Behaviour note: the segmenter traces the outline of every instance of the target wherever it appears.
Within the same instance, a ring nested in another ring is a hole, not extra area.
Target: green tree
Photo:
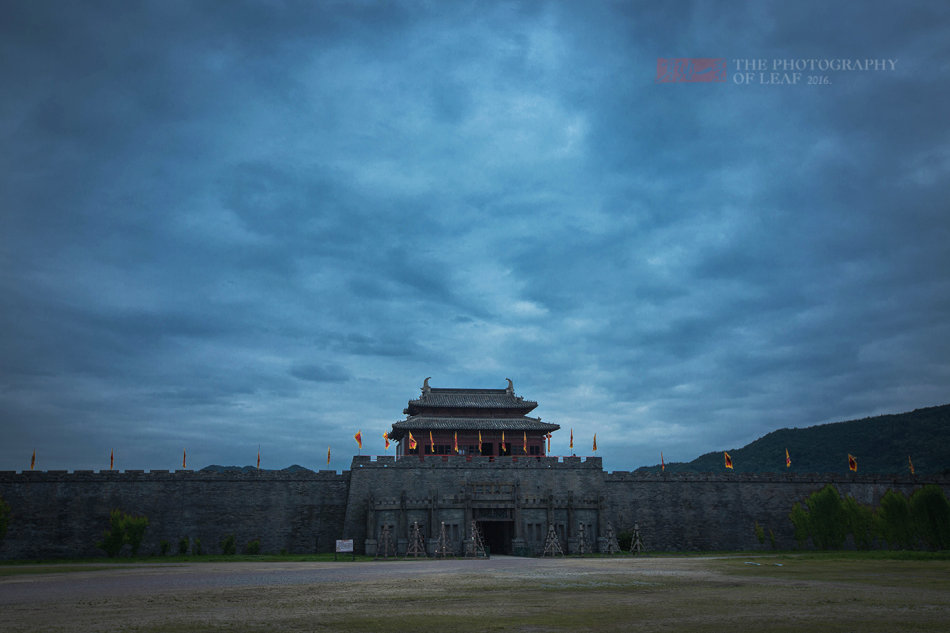
[[[222,554],[227,555],[232,555],[236,553],[236,549],[235,536],[232,534],[227,536],[221,541],[220,545],[222,550]]]
[[[895,549],[913,549],[917,542],[916,530],[911,513],[909,500],[902,494],[889,489],[882,498],[874,516],[875,525],[877,532],[887,543],[888,547]]]
[[[141,544],[146,530],[149,524],[149,519],[145,516],[139,516],[123,515],[123,527],[125,542],[129,544],[131,548],[131,555],[136,557]]]
[[[939,485],[929,484],[915,491],[909,499],[910,513],[918,534],[925,545],[931,549],[940,550],[950,548],[950,503]]]
[[[103,533],[103,540],[98,542],[97,546],[105,551],[109,558],[117,557],[125,543],[130,545],[132,557],[136,555],[139,549],[149,522],[147,517],[143,516],[136,517],[127,514],[118,509],[110,511],[110,528]]]
[[[810,536],[808,513],[804,509],[801,503],[795,503],[789,515],[794,528],[794,536],[799,548],[804,548]]]
[[[103,533],[103,540],[98,542],[97,545],[100,549],[104,550],[107,556],[111,558],[116,557],[125,543],[125,537],[122,522],[123,513],[119,509],[115,509],[110,512],[110,527]]]
[[[809,510],[808,517],[809,532],[815,546],[821,549],[839,549],[843,544],[848,532],[848,525],[846,513],[840,495],[835,487],[831,484],[827,484],[824,488],[814,493],[805,501]]]
[[[847,523],[848,530],[853,536],[855,547],[862,550],[870,549],[874,541],[874,532],[873,511],[871,507],[861,504],[851,496],[847,496],[842,500],[843,508]]]

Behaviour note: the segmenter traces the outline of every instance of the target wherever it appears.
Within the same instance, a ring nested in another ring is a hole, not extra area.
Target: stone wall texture
[[[108,528],[110,511],[116,508],[130,514],[148,516],[149,524],[140,553],[158,553],[162,539],[168,541],[174,554],[180,538],[200,539],[204,553],[220,552],[220,540],[233,533],[239,550],[251,541],[259,538],[263,552],[309,553],[332,549],[335,539],[339,537],[346,507],[349,475],[329,471],[284,473],[271,471],[223,473],[184,471],[29,472],[19,473],[0,472],[0,495],[11,507],[10,525],[0,548],[1,558],[48,558],[104,555],[96,545]]]
[[[96,543],[108,527],[111,509],[148,517],[150,522],[140,554],[158,553],[161,540],[168,541],[173,554],[180,538],[200,539],[205,553],[218,553],[224,536],[234,534],[239,552],[249,540],[260,539],[262,553],[333,551],[336,538],[352,538],[358,552],[369,535],[367,518],[371,500],[400,499],[437,499],[461,496],[469,484],[513,484],[520,500],[529,505],[550,496],[598,500],[602,515],[597,530],[602,537],[607,521],[618,531],[638,525],[648,550],[725,550],[762,548],[754,532],[755,523],[774,533],[778,548],[792,548],[795,544],[788,514],[793,504],[829,483],[863,503],[875,504],[889,488],[906,493],[934,482],[950,494],[950,478],[938,477],[850,475],[716,474],[664,474],[604,473],[600,458],[496,457],[429,456],[422,460],[413,456],[399,459],[355,457],[350,471],[239,471],[220,473],[197,471],[50,471],[0,472],[0,496],[12,507],[8,533],[0,545],[0,559],[103,556]]]

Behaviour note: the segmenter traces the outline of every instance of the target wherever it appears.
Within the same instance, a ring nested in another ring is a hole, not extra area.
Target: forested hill
[[[857,457],[858,474],[874,474],[909,473],[908,455],[912,461],[917,475],[950,473],[950,404],[909,412],[813,426],[805,428],[781,429],[770,433],[741,448],[726,449],[732,458],[735,472],[848,473],[848,453]],[[666,472],[716,472],[725,470],[723,450],[705,454],[688,463],[666,463]],[[660,465],[638,469],[640,471],[660,471]],[[786,469],[785,454],[787,448],[792,465]]]

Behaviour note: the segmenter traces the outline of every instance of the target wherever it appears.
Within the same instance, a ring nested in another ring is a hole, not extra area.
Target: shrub
[[[149,522],[147,517],[143,516],[136,517],[127,514],[117,509],[110,511],[110,528],[103,533],[103,540],[98,542],[97,546],[105,551],[108,557],[116,557],[125,544],[129,544],[131,549],[131,555],[136,556],[139,549]]]
[[[160,540],[160,552],[161,556],[166,556],[170,549],[170,543],[166,540]]]
[[[804,547],[808,540],[810,532],[808,522],[809,518],[801,503],[795,503],[789,516],[794,528],[794,537],[800,549]]]
[[[777,549],[776,538],[774,533],[772,529],[769,529],[769,535],[770,543],[772,550]]]
[[[260,541],[258,538],[247,543],[243,551],[244,554],[253,555],[258,555],[260,552]]]
[[[836,488],[832,484],[828,484],[823,488],[812,495],[805,501],[808,508],[808,523],[809,533],[815,546],[821,549],[837,549],[842,546],[847,535],[847,519],[841,498]]]
[[[202,547],[200,538],[195,538],[192,543],[192,555],[198,556],[202,555]]]
[[[891,549],[913,549],[917,541],[915,527],[912,520],[908,499],[902,494],[889,489],[882,498],[874,516],[875,528]]]
[[[848,530],[853,536],[855,546],[857,549],[866,550],[870,549],[874,541],[874,533],[873,512],[870,507],[859,503],[853,497],[849,496],[843,500],[843,509],[846,517]]]
[[[189,537],[181,537],[178,544],[178,553],[182,556],[187,555],[189,546]]]
[[[927,547],[935,550],[950,549],[950,504],[939,485],[931,484],[923,487],[914,492],[909,500],[910,514],[920,538]]]
[[[226,536],[220,543],[222,554],[227,555],[232,555],[236,553],[235,536],[232,534]]]
[[[764,544],[765,540],[765,534],[764,530],[756,520],[754,526],[754,532],[760,544]]]
[[[116,557],[125,543],[125,536],[122,523],[123,514],[119,509],[115,509],[110,512],[110,528],[103,533],[103,540],[97,543],[97,547],[105,551],[106,555],[110,558]]]
[[[123,529],[125,540],[131,547],[131,556],[136,556],[143,540],[145,532],[149,524],[149,519],[145,516],[134,517],[129,515],[123,515]]]

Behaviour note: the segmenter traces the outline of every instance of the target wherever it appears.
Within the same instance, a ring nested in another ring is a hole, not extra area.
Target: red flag
[[[110,471],[113,470],[114,466],[114,449],[110,449]]]
[[[354,437],[358,445],[358,448],[361,449],[362,447],[362,441],[361,430],[358,430]]]
[[[523,444],[523,451],[526,455],[528,452],[528,448],[527,443],[526,432],[522,432],[524,433]]]
[[[573,430],[571,427],[570,432],[570,436],[569,447],[572,451],[573,449]]]
[[[661,471],[665,471],[665,464],[662,451],[661,452]]]
[[[453,448],[455,453],[459,453],[457,431],[454,434],[454,439]]]
[[[260,446],[257,453],[257,468],[259,471],[260,467]]]
[[[908,454],[909,469],[911,474],[914,475],[915,473],[914,467],[910,456]]]
[[[786,468],[790,467],[791,463],[790,456],[788,451],[786,447],[785,451],[786,459]]]
[[[856,472],[857,470],[857,462],[856,458],[852,455],[848,453],[848,462],[849,470]]]
[[[327,465],[329,468],[330,463],[331,453],[330,447],[328,445],[327,458]]]
[[[186,463],[186,449],[183,449],[183,453],[182,468],[185,469],[187,468]]]
[[[733,469],[733,464],[732,459],[728,452],[724,452],[725,468],[729,469]]]
[[[388,450],[390,446],[390,442],[388,434],[388,432],[385,432],[382,434],[385,442],[385,449]]]
[[[593,451],[596,452],[597,450],[597,445],[596,434],[595,432],[593,439]]]
[[[33,470],[34,470],[35,464],[35,450],[34,448],[32,455],[30,469]]]
[[[411,430],[409,433],[409,446],[410,450],[415,450],[417,447],[417,442],[413,436]]]

